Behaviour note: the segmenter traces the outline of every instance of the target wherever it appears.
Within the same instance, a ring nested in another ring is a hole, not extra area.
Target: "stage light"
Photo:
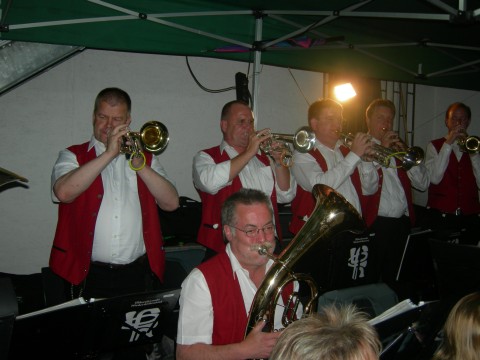
[[[0,95],[25,81],[30,79],[82,50],[84,48],[73,46],[13,41],[0,41],[0,71]]]
[[[334,89],[334,94],[337,100],[341,101],[342,102],[347,100],[357,95],[351,83],[346,83],[344,84],[335,86]]]

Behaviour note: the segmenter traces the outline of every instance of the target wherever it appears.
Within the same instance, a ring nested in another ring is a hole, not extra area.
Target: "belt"
[[[147,254],[144,254],[132,262],[127,264],[120,264],[108,263],[97,261],[93,261],[92,260],[91,265],[112,270],[126,269],[133,266],[138,265],[144,264],[147,259]]]
[[[444,218],[448,216],[458,217],[463,215],[461,209],[457,209],[453,212],[444,212],[440,211],[441,214]]]

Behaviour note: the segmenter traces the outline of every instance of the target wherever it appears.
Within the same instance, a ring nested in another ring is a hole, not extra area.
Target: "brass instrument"
[[[120,152],[126,154],[129,161],[130,166],[133,170],[137,171],[143,168],[146,162],[143,150],[156,154],[160,153],[167,147],[169,140],[169,134],[165,125],[157,121],[149,121],[142,126],[139,132],[128,131],[126,135],[122,137],[122,143],[120,148]],[[137,168],[132,166],[132,158],[139,157],[143,158],[143,164]]]
[[[461,151],[464,152],[471,154],[478,153],[480,150],[480,138],[476,136],[464,136],[466,137],[459,138],[457,141]]]
[[[402,149],[398,148],[387,148],[374,142],[372,144],[372,148],[374,152],[372,156],[374,160],[384,167],[390,167],[390,159],[394,157],[401,161],[402,165],[400,166],[406,171],[410,169],[414,166],[418,166],[423,162],[424,158],[424,153],[423,149],[417,146]],[[351,134],[339,133],[341,141],[350,149],[353,139],[354,135]]]
[[[314,133],[310,127],[305,126],[298,129],[294,135],[271,133],[271,137],[265,141],[260,145],[261,150],[268,155],[274,151],[282,151],[281,160],[283,167],[289,167],[293,165],[293,157],[292,152],[287,143],[292,143],[293,147],[298,151],[304,153],[308,152],[314,147],[316,138]],[[283,142],[281,146],[272,146],[273,141]]]
[[[274,326],[275,310],[278,299],[287,284],[296,281],[301,285],[306,283],[310,289],[310,295],[305,302],[304,309],[304,314],[310,314],[317,310],[318,287],[310,275],[293,273],[293,266],[316,244],[321,241],[326,241],[344,231],[349,231],[360,234],[365,228],[365,224],[357,211],[344,197],[328,186],[321,184],[316,184],[312,192],[316,200],[316,205],[309,219],[285,249],[276,257],[268,253],[268,249],[262,243],[255,249],[259,254],[271,257],[274,261],[257,291],[250,310],[245,336],[246,337],[253,327],[261,320],[266,321],[263,331],[270,332],[275,331]],[[285,327],[296,320],[296,310],[299,304],[299,292],[292,292],[282,314],[282,323]]]

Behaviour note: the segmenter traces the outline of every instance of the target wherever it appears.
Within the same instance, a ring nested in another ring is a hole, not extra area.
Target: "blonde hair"
[[[480,292],[475,292],[465,296],[458,301],[451,310],[443,327],[444,337],[442,342],[434,355],[433,360],[480,360]]]
[[[269,359],[274,360],[365,360],[378,359],[382,346],[375,329],[367,321],[367,314],[358,311],[356,307],[350,304],[338,307],[331,305],[322,309],[319,313],[311,315],[294,322],[284,329]]]

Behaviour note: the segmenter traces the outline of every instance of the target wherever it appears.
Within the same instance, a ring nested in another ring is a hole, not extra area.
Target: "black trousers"
[[[379,216],[371,226],[370,231],[375,233],[375,255],[380,281],[385,283],[393,289],[401,297],[399,285],[396,279],[407,238],[411,230],[411,226],[409,217],[405,216],[398,218],[383,217]]]
[[[469,215],[444,213],[434,209],[427,209],[421,223],[421,227],[426,229],[428,228],[433,231],[432,238],[467,245],[475,245],[479,244],[480,238],[479,230],[480,228],[480,214],[473,214]]]
[[[87,277],[80,285],[76,286],[69,285],[67,288],[69,292],[68,297],[75,298],[81,296],[86,299],[96,298],[94,299],[107,298],[150,291],[160,290],[162,286],[158,278],[151,272],[148,260],[146,255],[132,263],[124,266],[118,266],[92,262]],[[94,358],[98,360],[142,360],[146,359],[146,355],[153,351],[153,344],[146,344],[127,347],[115,350],[111,352],[99,354]]]
[[[89,272],[85,280],[78,286],[69,286],[68,298],[75,298],[81,296],[86,299],[95,298],[107,298],[142,292],[158,290],[162,288],[161,283],[157,277],[151,271],[147,257],[145,255],[132,263],[122,266],[118,266],[93,262],[91,263]]]

